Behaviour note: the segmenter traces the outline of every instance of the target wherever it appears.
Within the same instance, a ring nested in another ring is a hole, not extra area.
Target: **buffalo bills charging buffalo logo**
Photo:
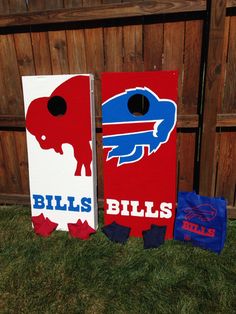
[[[29,106],[26,117],[26,128],[36,138],[42,149],[54,149],[58,154],[63,154],[62,145],[65,143],[72,145],[74,152],[74,156],[77,162],[77,167],[75,172],[75,176],[80,176],[82,166],[84,166],[86,176],[91,176],[91,171],[90,167],[92,159],[92,153],[90,144],[91,138],[90,96],[89,90],[90,88],[90,81],[88,76],[74,76],[60,85],[48,96],[38,98],[32,101]]]
[[[104,102],[102,107],[103,121],[103,147],[108,149],[107,161],[113,158],[117,158],[117,166],[131,163],[139,161],[144,155],[144,148],[148,147],[148,155],[156,152],[162,144],[167,142],[176,123],[176,105],[171,99],[160,99],[153,91],[148,88],[137,87],[132,89],[127,90],[123,93],[116,95]]]
[[[207,222],[212,220],[216,217],[217,211],[212,205],[208,204],[203,204],[196,206],[183,209],[184,213],[186,213],[185,218],[186,220],[190,220],[193,218],[197,218],[203,222]]]

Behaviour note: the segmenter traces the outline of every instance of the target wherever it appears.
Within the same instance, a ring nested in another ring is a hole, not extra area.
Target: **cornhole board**
[[[176,71],[160,71],[162,72],[102,73],[102,116],[103,138],[104,184],[104,224],[109,224],[114,221],[122,225],[131,227],[131,236],[142,237],[142,231],[150,228],[151,224],[163,225],[167,226],[166,239],[172,239],[175,214],[176,194],[176,143],[177,87],[178,75]]]
[[[95,127],[93,101],[93,75],[50,75],[48,76],[26,76],[22,77],[26,122],[27,144],[28,153],[31,207],[32,216],[37,216],[42,213],[52,221],[58,224],[57,230],[68,230],[67,223],[75,223],[79,219],[86,220],[92,228],[97,228],[96,173],[96,152],[94,131]]]

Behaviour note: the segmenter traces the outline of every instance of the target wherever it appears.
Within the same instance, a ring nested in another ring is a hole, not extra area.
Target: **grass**
[[[159,249],[144,250],[142,239],[130,238],[126,245],[115,244],[109,241],[100,230],[87,241],[75,239],[70,239],[66,232],[55,232],[48,238],[40,238],[32,232],[30,220],[30,212],[29,207],[5,206],[0,208],[0,313],[113,313],[175,313],[236,313],[236,221],[229,221],[227,240],[224,250],[219,255],[175,241],[168,241]],[[102,224],[102,212],[100,212],[100,227]]]

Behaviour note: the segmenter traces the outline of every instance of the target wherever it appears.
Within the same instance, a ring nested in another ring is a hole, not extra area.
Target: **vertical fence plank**
[[[201,63],[202,39],[202,34],[203,22],[198,20],[194,21],[187,21],[185,25],[185,36],[184,59],[184,69],[183,86],[182,105],[182,109],[181,113],[186,114],[192,114],[197,113],[198,102],[199,88],[200,71]]]
[[[63,8],[63,0],[29,0],[29,10],[32,11],[40,11],[54,9],[58,9]]]
[[[64,0],[64,7],[67,8],[78,8],[82,7],[83,3],[83,0]]]
[[[122,0],[123,3],[127,3],[130,2],[128,3],[137,2],[137,0]],[[147,1],[145,0],[139,0],[139,2],[143,1]]]
[[[179,180],[178,185],[179,191],[192,191],[194,186],[194,171],[195,153],[195,149],[196,133],[184,132],[179,132],[178,135],[178,140],[179,144],[178,155],[179,167],[178,171],[179,175]]]
[[[94,73],[95,77],[95,106],[96,116],[101,116],[101,110],[100,106],[101,102],[101,88],[100,73],[104,71],[104,58],[103,35],[103,29],[101,28],[92,28],[90,29],[85,29],[85,45],[86,57],[87,71],[90,73]]]
[[[127,72],[131,71],[143,71],[143,50],[142,29],[142,25],[128,25],[123,27],[124,49],[124,58],[123,71]]]
[[[8,0],[1,0],[0,3],[0,15],[5,15],[9,13],[9,4]]]
[[[222,111],[225,113],[236,113],[236,74],[235,76],[236,70],[236,16],[232,16],[230,19],[229,41],[228,46],[228,54],[226,72],[226,77],[224,94],[224,98]]]
[[[144,35],[143,33],[144,39],[144,67],[145,71],[161,70],[162,68],[163,45],[163,37],[164,27],[162,23],[158,24],[148,24],[144,25]]]
[[[2,94],[1,98],[3,106],[2,113],[5,114],[19,114],[23,112],[23,104],[19,104],[19,95],[21,95],[21,83],[19,74],[15,49],[13,35],[0,35],[0,70],[1,90]]]
[[[184,22],[174,22],[170,23],[164,23],[163,44],[163,51],[162,70],[178,70],[178,97],[177,104],[178,112],[182,112],[182,92],[183,88],[182,84],[182,80],[184,53],[184,34],[185,26]],[[192,155],[194,151],[193,142],[193,138],[191,134],[187,133],[181,133],[181,130],[178,134],[178,154],[177,158],[178,162],[178,178],[177,186],[180,191],[191,190],[193,183],[193,167],[191,170],[192,174],[189,174],[190,165],[192,165],[193,161]],[[188,156],[183,153],[183,148],[186,145],[190,145],[191,152],[190,150]],[[186,158],[189,157],[189,159],[186,164]]]
[[[105,67],[105,71],[115,72],[118,71],[122,71],[123,60],[123,56],[122,35],[122,27],[106,27],[108,28],[104,28],[104,45]]]
[[[64,5],[63,0],[55,0],[51,1],[47,0],[46,3],[46,9],[50,9],[48,10],[53,9],[51,10],[56,9],[60,9],[64,7]]]
[[[16,131],[14,132],[15,140],[16,150],[18,162],[18,166],[19,170],[18,169],[20,175],[21,187],[21,192],[24,194],[29,194],[29,185],[28,166],[27,152],[26,145],[26,133],[21,131],[17,132]]]
[[[30,0],[29,3],[29,10],[32,11],[40,11],[45,9],[45,0]]]
[[[4,41],[4,35],[0,35],[0,56],[1,60],[0,65],[0,104],[1,102],[0,109],[0,113],[3,114],[7,114],[8,112],[8,96],[5,90],[5,74],[4,69],[5,71],[4,56],[4,50],[3,50],[5,46]]]
[[[120,3],[123,1],[121,0],[103,0],[102,3],[105,4],[116,3]]]
[[[3,133],[4,132],[0,131],[0,192],[4,192],[6,191],[7,181],[7,175],[8,175],[6,171],[4,159],[3,152],[6,149],[3,145],[2,140]]]
[[[35,71],[33,57],[32,47],[30,34],[28,33],[21,33],[17,34],[14,34],[15,47],[18,66],[20,76],[29,75],[34,75]],[[21,93],[18,96],[18,102],[19,104],[23,104],[23,93],[21,89]],[[22,110],[21,114],[23,114],[23,107],[22,105]]]
[[[206,68],[205,90],[204,101],[203,123],[201,139],[201,148],[200,171],[200,194],[214,196],[215,185],[216,165],[216,125],[217,109],[222,99],[223,86],[222,85],[222,60],[224,48],[224,32],[226,8],[226,0],[216,0],[210,2],[211,6],[210,11],[210,21],[209,44]]]
[[[25,0],[9,0],[9,9],[10,13],[14,13],[27,12],[27,8]]]
[[[231,17],[227,16],[225,17],[225,21],[224,40],[223,48],[222,65],[222,82],[223,86],[225,86],[226,78],[227,63],[228,55],[229,42],[230,26],[230,18]],[[217,113],[221,113],[224,112],[223,106],[224,108],[224,103],[225,95],[223,95],[223,101],[218,103]],[[225,88],[223,92],[224,94],[225,92]]]
[[[95,6],[100,5],[102,4],[102,0],[83,0],[83,7],[91,7]]]
[[[84,31],[83,29],[79,29],[77,30],[70,30],[66,31],[67,41],[68,60],[70,73],[78,74],[79,73],[86,73],[87,71],[86,59],[85,46],[85,40]]]
[[[19,33],[14,35],[15,44],[17,60],[20,74],[21,76],[26,75],[33,75],[35,74],[35,70],[33,56],[31,37],[29,33]]]
[[[233,206],[234,202],[236,182],[236,169],[235,165],[236,157],[236,132],[232,132],[228,131],[229,132],[223,132],[218,135],[219,146],[220,148],[219,150],[218,169],[216,187],[216,195],[219,196],[225,195],[224,196],[227,200],[229,205]]]
[[[21,179],[20,174],[18,163],[18,159],[13,131],[6,131],[1,134],[2,147],[4,147],[3,152],[3,158],[7,175],[7,180],[5,190],[8,193],[22,193]]]
[[[50,31],[48,32],[49,40],[49,44],[51,57],[52,71],[53,74],[67,74],[69,71],[68,59],[67,50],[67,46],[66,35],[65,31]]]
[[[179,75],[178,84],[178,112],[182,112],[182,92],[183,88],[182,84],[183,64],[184,42],[184,22],[177,22],[173,23],[164,23],[164,51],[163,66],[163,70],[178,70]]]
[[[51,74],[52,72],[50,54],[48,38],[48,33],[44,32],[32,32],[31,35],[32,40],[33,52],[34,57],[36,74],[38,75],[42,75]]]

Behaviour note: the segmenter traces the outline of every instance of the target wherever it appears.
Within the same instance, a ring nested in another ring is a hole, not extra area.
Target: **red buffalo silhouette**
[[[26,117],[26,127],[29,132],[36,137],[42,149],[53,149],[58,153],[63,154],[62,144],[67,143],[73,146],[74,152],[74,156],[77,162],[77,167],[75,172],[75,176],[80,176],[82,166],[84,164],[86,176],[91,176],[91,171],[90,167],[92,159],[92,153],[90,144],[91,138],[90,96],[90,80],[89,76],[76,76],[69,79],[57,87],[50,96],[38,98],[32,101],[29,106]]]

